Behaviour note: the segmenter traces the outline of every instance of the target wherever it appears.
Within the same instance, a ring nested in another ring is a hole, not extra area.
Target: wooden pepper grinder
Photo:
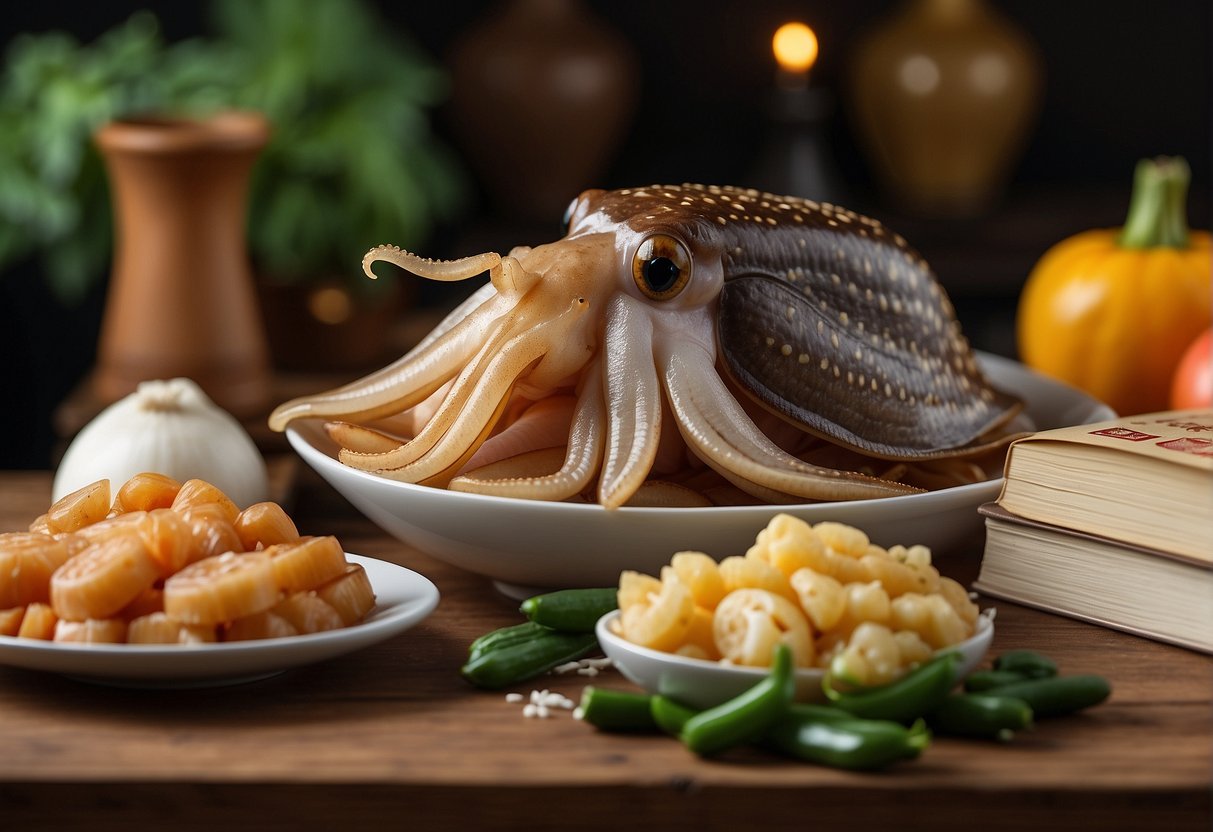
[[[257,113],[229,112],[204,120],[154,118],[109,122],[94,137],[104,158],[112,192],[117,235],[112,273],[100,337],[98,362],[93,379],[94,394],[103,402],[112,402],[132,392],[141,380],[191,377],[220,406],[238,416],[254,415],[268,404],[268,354],[246,248],[246,199],[252,166],[271,133],[267,120]]]

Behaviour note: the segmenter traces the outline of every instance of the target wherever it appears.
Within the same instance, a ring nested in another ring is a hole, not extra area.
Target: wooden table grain
[[[318,480],[304,475],[292,508],[304,533],[336,533],[349,551],[398,562],[431,577],[443,595],[436,612],[417,627],[377,646],[253,683],[197,690],[143,690],[94,685],[51,674],[0,666],[0,829],[409,829],[448,828],[552,830],[638,827],[668,829],[817,829],[1134,830],[1207,830],[1210,826],[1213,676],[1206,656],[1005,603],[998,604],[994,651],[1027,646],[1048,651],[1068,673],[1098,672],[1110,677],[1114,692],[1109,702],[1084,714],[1042,723],[1008,745],[937,738],[922,758],[880,774],[857,774],[798,764],[747,750],[713,761],[698,760],[670,738],[600,734],[561,711],[552,719],[524,719],[519,705],[466,685],[457,673],[468,642],[488,629],[519,621],[515,606],[484,580],[429,558],[382,533]],[[49,504],[50,474],[0,472],[0,531],[22,529]],[[553,675],[515,688],[520,692],[546,687],[576,699],[587,679]],[[945,557],[943,571],[969,581],[976,571],[976,550]],[[631,685],[610,670],[593,683],[629,689]]]

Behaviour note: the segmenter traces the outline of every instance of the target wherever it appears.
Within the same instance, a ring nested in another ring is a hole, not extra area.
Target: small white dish
[[[184,688],[228,685],[270,677],[289,669],[347,654],[397,635],[425,619],[436,606],[440,595],[432,582],[416,572],[382,560],[347,554],[348,561],[364,566],[376,596],[376,606],[363,622],[343,629],[277,639],[195,645],[77,645],[0,636],[0,665],[55,672],[87,682],[126,687],[157,688]]]
[[[487,496],[400,482],[346,466],[337,460],[337,447],[323,432],[321,420],[300,420],[287,429],[288,440],[299,455],[353,505],[390,534],[433,557],[492,580],[512,597],[527,597],[545,589],[616,585],[621,570],[632,569],[655,575],[674,553],[684,550],[701,550],[718,559],[745,552],[773,515],[783,511],[813,523],[829,519],[859,527],[878,545],[924,544],[938,554],[980,533],[982,522],[976,507],[997,497],[1002,479],[911,495],[862,501],[780,506],[773,505],[696,508],[622,508],[609,511],[598,505],[539,501]],[[1015,361],[979,353],[980,362],[994,385],[1020,396],[1034,422],[1041,430],[1113,418],[1112,410],[1082,392],[1035,373]]]
[[[679,656],[635,645],[615,633],[610,626],[620,613],[615,611],[602,617],[595,626],[598,640],[605,654],[621,674],[650,693],[663,695],[691,707],[703,709],[713,707],[738,695],[754,685],[769,672],[767,668],[747,667]],[[990,647],[994,631],[992,616],[984,614],[979,617],[975,636],[949,649],[961,652],[962,661],[957,668],[957,681],[977,667]],[[820,669],[802,668],[796,670],[796,700],[804,702],[819,702],[825,699],[822,687],[824,671]]]

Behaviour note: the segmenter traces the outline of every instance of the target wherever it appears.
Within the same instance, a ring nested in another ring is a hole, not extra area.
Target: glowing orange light
[[[352,300],[347,291],[342,288],[327,287],[318,289],[312,293],[308,299],[308,308],[314,318],[324,324],[335,325],[345,323],[353,313],[353,305]]]
[[[814,64],[818,55],[818,40],[812,29],[803,23],[791,22],[783,25],[775,32],[772,41],[772,46],[775,57],[781,69],[787,72],[806,73]]]

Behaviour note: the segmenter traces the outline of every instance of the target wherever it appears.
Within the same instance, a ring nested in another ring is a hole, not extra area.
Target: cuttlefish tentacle
[[[515,306],[519,298],[538,277],[527,274],[515,259],[491,252],[455,261],[434,261],[421,258],[393,246],[380,246],[369,251],[363,258],[363,270],[373,278],[372,263],[380,261],[390,262],[421,277],[439,281],[465,280],[488,270],[490,281],[455,309],[419,344],[392,364],[351,383],[327,392],[290,401],[275,409],[268,420],[272,429],[281,430],[293,419],[311,417],[370,421],[406,410],[424,399],[455,375],[474,350],[484,329]]]
[[[383,245],[370,249],[363,258],[363,272],[373,279],[378,279],[371,266],[376,262],[388,262],[414,274],[437,281],[462,281],[487,271],[491,283],[501,295],[519,297],[538,281],[539,276],[526,271],[512,255],[503,256],[494,252],[488,252],[452,261],[442,261],[425,258],[391,245]]]
[[[443,337],[480,307],[496,298],[502,297],[491,283],[486,283],[473,293],[444,317],[428,334],[402,357],[406,359],[415,356]],[[485,309],[499,308],[499,314],[491,317],[498,317],[508,311],[509,303],[499,303]]]
[[[498,430],[482,444],[466,465],[469,471],[515,456],[537,450],[566,445],[568,432],[576,406],[576,399],[573,395],[554,394],[533,402],[528,402],[526,409],[517,413],[517,402],[508,408],[500,421]]]
[[[312,417],[364,421],[371,421],[398,413],[414,406],[425,399],[456,374],[474,352],[485,328],[509,312],[512,303],[494,290],[484,293],[479,292],[444,319],[442,333],[432,334],[401,358],[384,368],[343,386],[320,394],[294,399],[276,408],[270,418],[270,426],[279,431],[294,419]]]
[[[708,353],[702,349],[688,349],[685,344],[676,349],[662,339],[657,344],[668,397],[688,446],[717,470],[723,468],[737,477],[727,477],[745,491],[745,482],[778,492],[820,500],[867,499],[915,493],[918,489],[864,475],[808,465],[779,448],[761,433],[721,380]]]
[[[459,461],[465,462],[487,437],[488,432],[504,410],[510,393],[518,379],[526,374],[552,349],[561,344],[571,325],[585,310],[585,300],[577,299],[561,314],[526,329],[483,356],[489,360],[479,362],[465,387],[470,387],[465,397],[458,382],[439,411],[418,437],[401,448],[383,455],[358,455],[342,452],[340,459],[356,458],[359,466],[391,461],[370,469],[390,478],[413,482],[424,481],[449,469]],[[439,425],[434,432],[442,434],[423,453],[415,454],[412,447],[424,438],[428,443],[431,438],[430,425]],[[448,403],[458,393],[462,401],[450,418],[443,416]],[[413,456],[412,460],[401,464],[396,461],[407,455]]]
[[[729,483],[750,496],[767,503],[774,504],[800,504],[812,501],[808,498],[768,488],[757,484],[737,474],[713,460],[707,459],[704,463]]]
[[[497,405],[483,422],[478,433],[466,442],[466,447],[453,447],[453,459],[446,465],[438,464],[430,467],[441,469],[419,480],[408,477],[408,480],[435,487],[446,488],[453,477],[461,470],[482,444],[492,433],[506,410],[511,396],[511,389],[507,388]],[[392,472],[382,472],[389,478],[393,476]],[[424,460],[413,465],[421,465]]]
[[[436,408],[413,438],[399,447],[387,452],[374,454],[360,454],[352,450],[340,459],[359,470],[376,471],[383,469],[397,469],[414,461],[432,449],[464,409],[482,375],[506,346],[520,334],[527,332],[534,318],[533,309],[521,309],[516,305],[502,316],[489,322],[487,336],[483,332],[473,333],[484,340],[474,355],[466,359],[457,377],[449,379],[450,387]]]
[[[398,447],[408,439],[362,425],[342,421],[326,422],[324,428],[327,435],[343,450],[367,454],[385,453]]]
[[[449,489],[499,496],[559,501],[567,499],[585,490],[599,469],[603,454],[606,411],[603,399],[600,361],[594,361],[587,369],[582,382],[569,432],[567,449],[560,469],[554,473],[541,476],[521,476],[513,474],[505,461],[494,465],[492,479],[479,474],[475,470],[454,478],[449,484]]]
[[[661,386],[652,355],[653,325],[646,308],[629,296],[621,295],[612,299],[606,312],[607,324],[604,335],[603,353],[613,359],[605,369],[603,384],[608,411],[605,455],[599,485],[599,502],[608,509],[623,505],[644,481],[656,458],[661,432]]]
[[[424,400],[400,413],[360,424],[390,435],[401,437],[400,442],[407,441],[419,433],[444,401],[455,381],[452,377]]]
[[[343,462],[361,470],[376,471],[388,468],[399,468],[414,461],[434,447],[459,416],[485,372],[500,355],[504,345],[517,335],[516,328],[511,326],[512,316],[502,321],[495,322],[487,337],[472,357],[468,359],[437,408],[421,430],[411,439],[390,451],[364,454],[353,451],[343,452],[340,457]]]

